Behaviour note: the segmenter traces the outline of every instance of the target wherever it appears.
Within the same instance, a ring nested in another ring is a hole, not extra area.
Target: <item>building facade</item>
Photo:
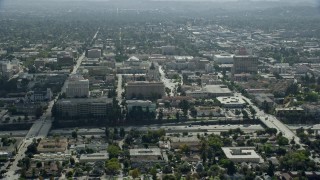
[[[233,64],[234,64],[232,69],[232,73],[235,74],[240,74],[244,73],[255,74],[258,72],[258,58],[257,56],[241,55],[242,56],[237,55],[233,57]]]
[[[71,76],[68,80],[68,82],[66,90],[66,95],[68,98],[81,97],[88,97],[89,95],[89,81],[88,79],[84,79],[82,76],[78,75],[73,75],[75,76]]]
[[[126,98],[129,99],[135,99],[154,98],[158,98],[158,99],[164,96],[165,94],[165,86],[163,82],[157,82],[139,81],[134,81],[136,82],[131,82],[127,83],[126,90]]]
[[[58,100],[56,104],[55,105],[55,113],[56,111],[55,117],[62,118],[74,118],[79,117],[77,118],[96,117],[105,117],[108,115],[108,111],[112,108],[112,99],[106,98],[92,98],[88,99],[84,98],[77,98],[73,99],[64,99]]]

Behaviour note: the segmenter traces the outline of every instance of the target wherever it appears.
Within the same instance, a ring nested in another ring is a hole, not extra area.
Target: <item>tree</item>
[[[77,132],[75,131],[72,132],[72,137],[75,139],[77,139]]]
[[[190,173],[191,168],[189,164],[186,162],[182,163],[182,164],[178,166],[179,171],[184,174],[188,173],[189,171]]]
[[[123,127],[121,127],[120,130],[120,137],[123,138],[125,137],[125,131]]]
[[[109,152],[109,156],[112,160],[112,158],[118,158],[119,155],[121,151],[119,147],[115,145],[111,145],[107,148],[108,154]]]
[[[227,173],[230,175],[232,175],[236,172],[236,168],[234,163],[231,161],[227,159],[224,159],[220,160],[220,162],[221,166],[227,169]]]
[[[271,161],[269,161],[269,165],[267,170],[267,174],[272,177],[274,176],[275,167],[274,166]]]
[[[75,160],[72,156],[70,159],[70,164],[73,166],[75,164]]]
[[[107,174],[113,175],[118,173],[117,172],[121,169],[121,164],[120,164],[118,159],[117,158],[113,158],[109,160],[108,160],[105,165]]]
[[[182,110],[185,116],[188,114],[188,109],[189,111],[190,106],[189,102],[186,100],[182,100],[179,104],[179,106]]]
[[[160,121],[162,121],[163,117],[163,109],[161,109],[159,110],[158,119]]]
[[[176,112],[176,118],[178,122],[180,119],[180,113],[178,112]]]
[[[149,173],[152,175],[152,179],[155,180],[157,180],[157,172],[156,168],[152,167],[154,168],[151,168]]]
[[[167,94],[167,96],[170,96],[171,90],[171,89],[167,87],[166,86],[165,91]]]
[[[133,179],[138,178],[140,176],[140,172],[139,169],[135,168],[137,169],[134,169],[129,171],[129,175],[133,177]]]
[[[42,162],[37,162],[36,165],[37,168],[41,168],[42,166]]]
[[[110,129],[106,127],[105,130],[105,135],[107,139],[109,139],[110,133]]]
[[[285,137],[281,136],[282,137],[278,137],[277,140],[278,144],[281,146],[288,145],[289,144],[289,140]]]

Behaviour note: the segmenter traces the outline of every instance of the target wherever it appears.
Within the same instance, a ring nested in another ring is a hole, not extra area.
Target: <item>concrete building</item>
[[[3,77],[11,78],[12,76],[20,71],[20,67],[19,62],[18,60],[14,60],[10,61],[6,60],[1,60],[0,63],[0,75],[5,76]]]
[[[37,147],[37,151],[40,153],[57,153],[59,152],[64,153],[67,149],[68,143],[67,139],[58,139],[60,140],[54,139],[41,139]]]
[[[161,148],[152,148],[148,149],[131,149],[129,150],[130,156],[130,160],[133,162],[139,162],[137,163],[146,162],[159,162],[163,161],[163,155],[160,149]]]
[[[52,99],[53,95],[53,94],[50,88],[48,88],[44,91],[30,91],[26,93],[25,100],[28,101],[34,102],[49,101]]]
[[[200,140],[195,136],[191,136],[193,137],[170,137],[170,145],[171,149],[179,149],[181,146],[186,145],[191,149],[189,150],[195,151],[199,151],[201,147],[201,145]]]
[[[247,73],[252,74],[256,74],[258,71],[258,58],[257,56],[245,55],[237,55],[233,57],[233,64],[232,73],[235,74]]]
[[[139,99],[150,98],[155,98],[159,99],[165,95],[165,87],[163,82],[156,82],[140,81],[136,81],[134,82],[128,82],[126,86],[126,99],[131,99],[135,98]]]
[[[99,49],[90,49],[89,51],[88,49],[87,57],[90,58],[100,58],[101,56],[101,50]]]
[[[80,163],[91,162],[104,161],[104,162],[109,159],[109,154],[105,152],[104,153],[100,153],[86,154],[81,154],[80,159],[79,157],[79,161]]]
[[[217,97],[217,99],[221,104],[223,107],[228,108],[241,108],[245,107],[246,104],[244,100],[241,98],[233,96],[229,96],[225,97]]]
[[[197,110],[197,116],[200,117],[211,117],[209,116],[214,117],[221,116],[221,111],[220,107],[216,106],[198,106],[194,108]]]
[[[222,147],[222,149],[227,158],[232,161],[236,163],[246,162],[257,163],[263,162],[263,160],[260,155],[258,155],[255,151],[255,147]]]
[[[61,51],[57,53],[57,61],[58,65],[65,66],[70,66],[74,65],[74,59],[71,53],[66,51]]]
[[[84,79],[81,75],[73,75],[68,79],[66,91],[66,95],[68,98],[81,97],[88,97],[89,95],[89,81],[88,79]]]
[[[127,105],[127,108],[129,112],[134,108],[139,107],[141,107],[143,111],[147,111],[145,110],[149,109],[149,112],[155,112],[156,110],[156,104],[151,102],[152,101],[146,100],[147,101],[141,100],[128,100],[126,101]]]
[[[186,95],[195,98],[212,98],[222,96],[231,96],[232,94],[232,92],[227,86],[223,85],[207,85],[203,87],[202,88],[189,90],[186,91]]]
[[[289,64],[290,63],[278,63],[274,64],[271,68],[271,72],[281,74],[287,74],[291,68]]]
[[[213,60],[214,58],[215,63],[220,64],[232,64],[233,62],[233,56],[235,55],[229,54],[216,54],[218,55],[214,55],[214,56]]]
[[[56,106],[56,114],[58,118],[65,118],[69,117],[72,118],[79,117],[77,118],[96,117],[106,117],[108,113],[108,112],[112,107],[112,99],[106,98],[92,98],[88,99],[84,98],[76,98],[74,99],[61,99],[57,101]]]
[[[269,106],[267,107],[272,108],[274,104],[273,98],[274,100],[274,95],[270,93],[256,93],[258,94],[253,94],[255,101],[256,102],[258,106],[262,107],[265,106]]]
[[[65,161],[66,159],[70,159],[72,157],[71,154],[63,153],[59,153],[59,152],[57,153],[46,153],[34,154],[33,158],[31,159],[34,161],[46,162],[55,161]]]
[[[214,74],[203,74],[201,77],[201,84],[204,85],[215,85],[222,84],[222,82],[220,78],[219,80],[219,76]]]
[[[3,161],[7,161],[9,157],[9,153],[7,152],[0,152],[0,160]]]

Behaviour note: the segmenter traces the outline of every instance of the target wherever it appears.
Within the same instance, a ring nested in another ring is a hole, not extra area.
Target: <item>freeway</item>
[[[296,144],[302,145],[300,142],[300,138],[296,135],[295,135],[291,129],[290,129],[284,124],[274,116],[266,113],[258,108],[255,104],[252,103],[250,99],[247,98],[240,93],[235,93],[235,95],[245,100],[249,103],[249,105],[253,107],[256,112],[257,112],[256,115],[261,121],[263,123],[268,127],[277,129],[278,132],[282,132],[283,136],[289,139],[290,140],[294,138]]]
[[[20,147],[19,146],[18,151],[13,162],[8,171],[5,175],[8,179],[14,180],[19,179],[19,174],[14,173],[19,169],[18,164],[19,160],[23,159],[25,151],[26,151],[28,146],[32,143],[33,139],[44,138],[47,136],[52,126],[51,111],[55,101],[57,100],[59,95],[58,94],[55,98],[48,103],[48,107],[47,109],[40,118],[40,119],[36,120],[28,132]],[[77,71],[81,64],[85,56],[85,51],[77,60],[70,75],[78,73],[77,72]],[[67,84],[67,79],[61,89],[61,90],[60,94],[65,91]],[[94,41],[97,36],[99,32],[100,28],[99,28],[93,37],[91,43]]]
[[[263,127],[260,125],[203,125],[205,126],[197,125],[146,125],[144,126],[132,126],[124,127],[125,131],[129,131],[132,129],[145,132],[145,131],[163,129],[167,131],[165,132],[171,133],[192,132],[220,132],[227,131],[230,129],[235,129],[239,128],[246,132],[254,132],[259,130],[263,130]],[[104,135],[105,133],[105,128],[92,128],[88,129],[82,128],[78,130],[78,135]],[[71,135],[72,131],[74,131],[74,129],[57,129],[59,130],[54,130],[50,131],[50,134]]]

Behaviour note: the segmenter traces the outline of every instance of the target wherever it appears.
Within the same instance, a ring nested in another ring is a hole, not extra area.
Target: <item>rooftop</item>
[[[130,149],[130,155],[133,156],[161,156],[162,154],[161,155],[161,150],[158,148],[151,148],[149,149]]]

